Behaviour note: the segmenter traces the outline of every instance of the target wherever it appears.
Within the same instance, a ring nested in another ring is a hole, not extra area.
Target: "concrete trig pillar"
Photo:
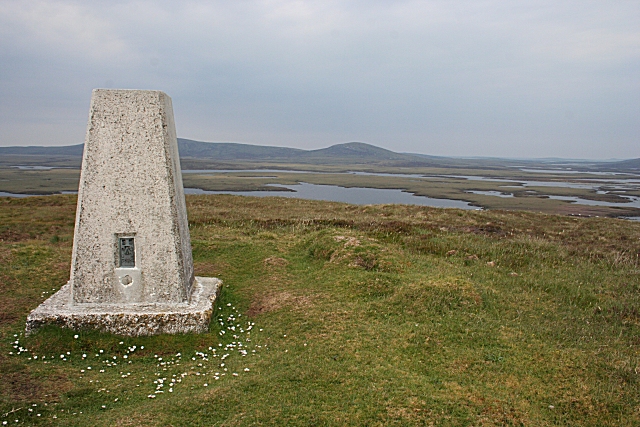
[[[221,285],[219,279],[194,277],[191,247],[171,99],[161,91],[121,90],[93,90],[79,186],[70,281],[58,292],[30,314],[27,320],[27,331],[46,323],[55,323],[74,328],[91,327],[126,335],[144,335],[160,333],[199,332],[206,330],[214,301]]]
[[[143,302],[182,303],[189,299],[193,279],[193,264],[171,99],[161,91],[115,90],[94,90],[92,99],[79,188],[71,273],[74,303],[139,303]]]

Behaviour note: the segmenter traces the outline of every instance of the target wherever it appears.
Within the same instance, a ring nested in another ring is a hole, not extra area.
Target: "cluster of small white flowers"
[[[18,334],[14,334],[14,338],[16,338],[16,340],[12,343],[12,347],[16,350],[16,355],[19,355],[23,353],[27,353],[29,349],[24,348],[21,346],[19,341]],[[14,355],[14,351],[10,351],[8,355]]]
[[[227,375],[229,368],[224,364],[236,351],[242,358],[250,354],[256,355],[256,350],[248,351],[247,344],[251,342],[250,335],[255,323],[248,321],[244,326],[239,319],[243,316],[230,304],[226,304],[234,312],[227,317],[219,316],[217,320],[222,329],[219,334],[223,336],[227,333],[233,335],[233,341],[224,345],[220,342],[217,347],[209,346],[207,350],[196,352],[186,361],[191,360],[188,369],[182,369],[180,373],[173,374],[168,387],[168,392],[173,393],[175,388],[187,377],[204,377],[211,376],[216,381],[220,380]],[[183,355],[179,353],[169,360],[164,360],[156,354],[157,366],[164,372],[171,366],[179,366]],[[155,399],[164,389],[164,385],[167,380],[163,373],[158,372],[154,383],[156,387],[155,391],[149,394],[148,398]],[[211,368],[209,364],[218,358],[220,362],[214,362],[218,367]],[[203,382],[202,387],[208,387],[210,382]],[[245,367],[242,372],[250,372],[249,368]],[[238,377],[239,373],[233,372],[231,376]],[[239,339],[243,338],[237,333],[244,334],[244,342]],[[256,348],[262,348],[259,344]]]
[[[264,346],[251,344],[251,332],[256,324],[250,321],[241,322],[242,314],[230,303],[226,305],[233,311],[227,316],[218,316],[217,320],[221,328],[220,336],[227,334],[232,341],[225,344],[219,343],[201,351],[195,351],[192,356],[184,356],[179,352],[163,359],[162,355],[154,354],[157,371],[152,378],[153,390],[147,397],[153,399],[166,392],[171,393],[189,377],[194,379],[187,382],[193,389],[199,381],[202,387],[209,387],[211,380],[207,381],[207,376],[216,381],[223,379],[229,372],[230,367],[226,366],[236,353],[242,357],[256,354],[256,349],[260,349]],[[132,364],[131,356],[138,350],[144,350],[144,346],[130,345],[110,356],[102,348],[93,356],[78,352],[74,357],[84,363],[84,367],[79,370],[80,378],[98,386],[97,392],[105,395],[111,392],[105,387],[99,387],[101,374],[107,374],[110,369],[126,364]],[[71,350],[55,355],[32,355],[27,359],[47,363],[67,362],[73,360]],[[136,387],[141,387],[150,379],[132,377],[132,373],[121,370],[119,374],[120,379],[129,381],[138,380]],[[19,335],[15,334],[12,344],[15,351],[9,352],[10,355],[20,355],[30,351],[20,345]],[[100,409],[106,410],[120,399],[116,398],[101,405]],[[250,367],[242,367],[240,372],[250,372]],[[231,372],[231,377],[239,377],[239,372]],[[80,339],[80,335],[74,334],[74,340]],[[2,425],[7,425],[9,420],[2,420]],[[28,408],[29,413],[33,413],[33,408]],[[120,341],[118,345],[124,345],[124,341]],[[51,418],[58,419],[55,413]],[[68,412],[71,416],[78,413]],[[3,415],[7,417],[12,413],[8,413]],[[36,413],[39,418],[42,413]],[[92,359],[93,363],[88,362]]]
[[[49,291],[44,291],[41,293],[41,297],[43,298],[47,297],[47,296],[49,293]],[[55,292],[56,290],[56,288],[52,288],[52,290],[50,291]]]

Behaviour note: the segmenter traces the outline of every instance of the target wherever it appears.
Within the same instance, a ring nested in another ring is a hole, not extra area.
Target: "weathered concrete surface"
[[[81,173],[72,259],[71,280],[74,303],[113,303],[170,302],[181,303],[188,300],[193,279],[193,267],[181,173],[171,99],[161,91],[119,90],[94,90],[92,98]],[[118,241],[119,237],[135,237],[135,269],[120,269],[118,263]]]
[[[122,335],[148,335],[164,333],[203,332],[207,330],[214,302],[221,288],[221,281],[215,278],[194,278],[192,255],[171,99],[161,91],[117,90],[93,90],[79,187],[70,281],[27,317],[27,332],[45,324],[56,324],[75,329],[90,328]]]
[[[200,333],[207,332],[215,301],[221,289],[222,282],[215,278],[196,277],[190,303],[112,304],[74,304],[72,300],[72,291],[70,281],[32,312],[27,318],[26,331],[30,333],[39,327],[48,324],[53,324],[74,329],[94,329],[119,335],[132,336],[185,333]]]

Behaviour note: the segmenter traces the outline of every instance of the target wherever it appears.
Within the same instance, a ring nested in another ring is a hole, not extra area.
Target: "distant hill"
[[[343,158],[352,160],[364,159],[387,160],[406,160],[411,159],[416,160],[416,157],[412,155],[401,154],[385,149],[368,144],[359,142],[351,142],[349,143],[337,144],[327,148],[305,151],[299,156],[309,159],[338,158]]]
[[[265,160],[291,158],[306,152],[305,150],[283,147],[263,146],[235,143],[215,143],[203,142],[180,138],[178,138],[178,145],[181,158],[185,157],[215,159],[218,160]]]
[[[338,144],[325,148],[313,150],[223,142],[204,142],[178,138],[178,147],[183,168],[190,169],[225,167],[233,167],[233,162],[264,163],[280,163],[306,165],[372,165],[388,167],[429,167],[491,169],[502,169],[511,164],[545,167],[554,162],[547,159],[514,160],[493,158],[453,158],[410,153],[399,153],[362,142],[353,142]],[[83,149],[83,144],[54,147],[35,146],[23,147],[0,147],[1,164],[20,164],[49,165],[79,167]],[[576,170],[616,170],[633,173],[640,171],[640,158],[613,162],[587,162]]]
[[[617,169],[626,170],[630,170],[639,171],[640,169],[640,158],[635,158],[637,159],[632,159],[607,163],[607,166],[611,167],[612,166]]]
[[[428,158],[415,155],[398,153],[368,144],[359,142],[353,142],[338,144],[325,148],[314,150],[306,150],[293,148],[232,143],[204,142],[178,138],[178,145],[181,160],[195,166],[203,162],[231,162],[235,161],[281,163],[318,164],[322,165],[347,163],[372,164],[381,164],[399,166],[426,166],[435,164],[434,158]],[[57,156],[82,157],[83,143],[78,145],[58,147],[0,147],[0,156]],[[446,159],[442,158],[439,164]]]
[[[218,161],[230,161],[234,160],[247,161],[260,161],[306,163],[315,163],[322,164],[326,163],[357,162],[362,163],[386,161],[411,161],[424,162],[424,159],[411,155],[401,154],[365,143],[353,142],[333,145],[327,148],[312,150],[306,150],[290,148],[232,143],[208,143],[179,138],[178,141],[181,158],[208,159],[214,159]]]

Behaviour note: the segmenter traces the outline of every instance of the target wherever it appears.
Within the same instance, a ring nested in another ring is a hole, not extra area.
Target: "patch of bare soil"
[[[298,309],[309,306],[311,303],[311,298],[308,296],[298,295],[294,295],[288,292],[284,291],[282,292],[276,292],[255,296],[247,313],[248,316],[253,317],[257,315],[277,310],[287,306],[293,309]]]
[[[288,265],[289,261],[283,258],[278,257],[274,256],[271,256],[263,260],[263,263],[265,267],[284,267]]]
[[[196,276],[209,277],[214,277],[227,269],[230,266],[226,263],[201,262],[194,262],[194,271]]]
[[[360,267],[366,270],[373,270],[377,265],[377,261],[375,257],[371,255],[358,255],[353,258],[353,261],[348,266],[355,267]]]
[[[70,390],[74,386],[62,375],[53,375],[44,380],[41,378],[35,378],[25,370],[16,369],[12,372],[5,372],[0,375],[0,391],[4,397],[13,402],[32,402],[35,400],[41,400],[46,397],[48,401],[57,400],[60,394]],[[12,370],[12,365],[4,363],[2,365],[5,371]]]
[[[17,313],[10,313],[3,311],[2,312],[2,308],[0,308],[0,325],[5,325],[11,324],[18,320],[19,317]]]
[[[6,230],[0,233],[0,242],[16,242],[23,241],[31,239],[30,233],[20,233],[10,230]]]

